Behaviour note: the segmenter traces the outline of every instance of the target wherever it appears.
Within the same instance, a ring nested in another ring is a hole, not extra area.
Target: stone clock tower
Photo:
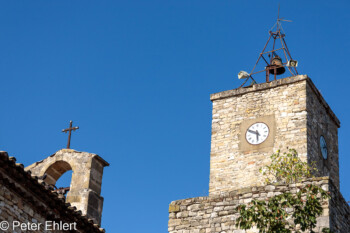
[[[331,192],[331,199],[322,203],[323,214],[317,218],[317,225],[314,231],[321,233],[323,228],[329,228],[336,233],[350,233],[350,207],[343,197],[339,190],[338,133],[339,121],[309,77],[305,75],[297,75],[290,77],[222,92],[210,95],[213,105],[210,168],[209,196],[184,199],[171,202],[169,206],[169,215],[168,232],[173,233],[258,233],[257,228],[246,231],[241,230],[235,226],[236,220],[239,216],[236,210],[239,204],[249,203],[254,199],[265,200],[282,192],[288,192],[295,193],[301,188],[311,183]],[[302,160],[315,164],[318,170],[316,177],[297,184],[284,185],[278,183],[270,185],[264,184],[262,176],[259,171],[260,168],[270,163],[270,156],[278,150],[285,151],[289,148],[297,150]]]
[[[168,229],[170,233],[258,233],[257,228],[246,231],[238,229],[235,224],[239,215],[236,210],[239,204],[250,203],[253,199],[265,200],[285,192],[295,193],[310,183],[330,192],[331,198],[322,202],[323,214],[317,218],[317,225],[313,232],[321,232],[325,227],[336,233],[350,233],[350,208],[340,192],[339,171],[338,136],[339,121],[309,77],[305,75],[299,75],[297,70],[298,62],[292,58],[285,40],[285,35],[281,27],[282,19],[278,18],[274,27],[276,31],[269,31],[270,36],[254,67],[250,73],[243,71],[238,72],[238,78],[245,80],[239,88],[212,94],[210,98],[213,104],[212,115],[212,129],[211,142],[209,196],[185,199],[171,202],[169,209],[169,222]],[[259,169],[272,163],[270,156],[278,151],[286,152],[290,149],[295,149],[302,160],[316,167],[315,177],[296,184],[281,184],[277,183],[266,185]],[[265,72],[267,82],[257,84],[254,77]],[[289,78],[277,79],[277,75],[284,74],[287,70],[292,74]],[[249,80],[253,81],[250,85],[244,86]],[[278,49],[277,42],[282,43]]]
[[[209,195],[214,195],[247,187],[263,185],[263,180],[258,168],[270,164],[270,156],[280,148],[283,152],[289,148],[296,149],[302,159],[309,162],[314,162],[319,172],[315,176],[329,176],[337,188],[339,188],[338,136],[339,121],[311,80],[305,74],[292,77],[281,79],[275,81],[218,93],[210,95],[213,104],[212,133],[210,163],[210,174]]]

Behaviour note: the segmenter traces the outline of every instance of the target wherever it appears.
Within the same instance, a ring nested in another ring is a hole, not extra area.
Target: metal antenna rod
[[[280,11],[280,4],[278,4],[278,11],[277,24],[277,31],[279,31],[279,23],[280,17],[279,19]]]

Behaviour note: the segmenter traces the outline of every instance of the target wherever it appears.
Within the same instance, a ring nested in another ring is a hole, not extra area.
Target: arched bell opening
[[[67,195],[70,190],[72,180],[73,170],[68,170],[57,180],[55,185],[57,189],[54,191],[65,196],[67,196]]]
[[[72,168],[68,162],[62,161],[56,161],[48,167],[45,173],[46,178],[44,180],[45,182],[53,187],[58,194],[66,196],[70,189],[72,178],[73,172]]]
[[[103,205],[103,197],[99,194],[101,193],[102,177],[104,167],[110,165],[98,155],[85,152],[79,152],[69,149],[63,149],[41,161],[35,163],[27,167],[26,170],[31,172],[32,176],[36,176],[41,180],[45,181],[46,185],[50,185],[57,188],[54,192],[58,193],[60,198],[66,196],[65,201],[79,210],[85,215],[92,219],[96,224],[100,225]],[[69,185],[69,192],[64,187]],[[65,189],[58,189],[62,187]]]

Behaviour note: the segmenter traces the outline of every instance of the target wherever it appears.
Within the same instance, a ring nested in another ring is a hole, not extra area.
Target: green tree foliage
[[[241,205],[236,208],[240,215],[236,222],[236,226],[242,229],[249,229],[255,226],[262,233],[274,233],[278,232],[282,233],[301,232],[308,230],[312,233],[317,221],[317,217],[321,215],[323,211],[321,202],[330,198],[329,193],[324,190],[320,187],[311,184],[299,189],[297,193],[286,192],[272,197],[265,200],[253,200],[247,205]],[[259,170],[266,178],[266,183],[269,184],[276,182],[283,183],[287,185],[297,183],[307,178],[311,178],[313,171],[317,171],[313,166],[309,166],[306,162],[301,161],[295,149],[290,149],[288,153],[281,154],[279,151],[271,156],[271,164]],[[330,232],[328,228],[324,228],[322,232]]]
[[[282,155],[279,151],[271,156],[271,160],[272,160],[271,164],[267,166],[260,169],[260,171],[266,178],[266,183],[280,182],[286,184],[297,183],[305,179],[305,178],[309,178],[313,177],[312,173],[317,171],[313,162],[310,167],[307,162],[301,161],[296,150],[291,148],[287,154],[285,151]]]

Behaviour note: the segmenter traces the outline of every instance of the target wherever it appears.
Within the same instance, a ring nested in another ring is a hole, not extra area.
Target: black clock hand
[[[328,151],[326,146],[323,147],[323,148],[327,154]]]
[[[260,134],[259,133],[257,129],[256,131],[257,141],[260,139],[258,138]]]
[[[256,131],[248,130],[248,132],[255,134],[257,134],[257,132]]]

